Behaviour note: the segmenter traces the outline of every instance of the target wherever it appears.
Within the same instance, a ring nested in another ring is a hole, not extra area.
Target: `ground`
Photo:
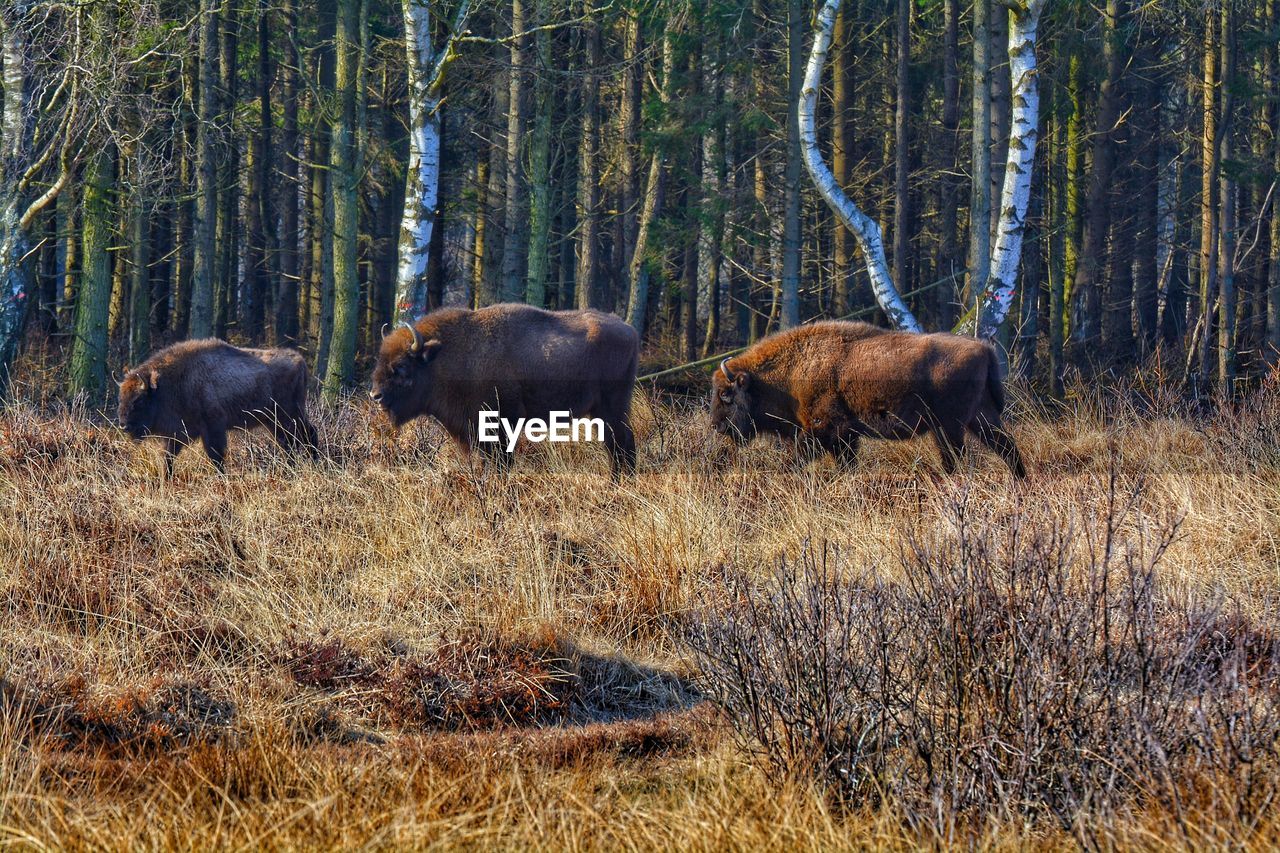
[[[705,695],[683,633],[693,608],[713,597],[726,567],[761,573],[808,547],[834,548],[849,571],[890,578],[900,571],[904,541],[939,524],[957,498],[1031,518],[1098,517],[1111,484],[1141,491],[1132,524],[1182,522],[1160,569],[1166,595],[1227,600],[1248,618],[1266,619],[1280,589],[1280,398],[1272,388],[1239,405],[1195,413],[1170,395],[1129,387],[1075,391],[1066,403],[1041,403],[1014,387],[1010,417],[1031,475],[1020,485],[994,456],[971,450],[960,474],[943,477],[931,442],[867,443],[856,469],[795,461],[788,448],[765,441],[736,452],[708,433],[702,404],[643,392],[637,398],[640,473],[613,483],[600,448],[533,448],[509,474],[477,472],[429,422],[389,435],[377,413],[359,402],[316,416],[328,459],[294,464],[260,435],[234,436],[224,477],[191,448],[165,483],[157,448],[136,444],[100,418],[48,401],[15,403],[0,418],[0,837],[21,847],[535,846],[557,848],[910,847],[929,838],[887,804],[840,804],[816,786],[773,780],[730,733]],[[1242,843],[1263,848],[1276,838],[1274,821],[1242,827],[1182,816],[1182,835],[1171,834],[1172,816],[1136,797],[1107,837],[1114,843],[1150,846]],[[1074,846],[1079,837],[1054,822],[1005,817],[965,831],[982,846]]]

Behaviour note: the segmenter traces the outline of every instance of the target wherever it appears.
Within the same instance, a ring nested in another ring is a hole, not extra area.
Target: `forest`
[[[302,348],[330,404],[359,386],[384,327],[442,305],[520,301],[550,308],[593,307],[621,315],[644,335],[646,365],[658,370],[707,358],[815,318],[851,317],[903,325],[877,281],[902,295],[909,318],[923,329],[972,331],[993,271],[1007,287],[998,336],[1013,368],[1048,395],[1079,378],[1156,361],[1191,392],[1231,394],[1276,364],[1280,335],[1280,13],[1277,2],[1010,0],[845,0],[833,20],[811,127],[835,187],[879,233],[883,247],[869,262],[856,229],[829,204],[805,167],[800,110],[818,15],[804,0],[513,0],[319,0],[127,0],[119,3],[4,0],[2,18],[4,91],[0,355],[5,377],[25,347],[57,366],[62,393],[104,403],[111,377],[165,342],[213,335],[246,345],[285,344]],[[1029,157],[1016,252],[1000,252],[1010,142]],[[1031,16],[1030,71],[1016,69]],[[1038,83],[1031,110],[1021,84]]]

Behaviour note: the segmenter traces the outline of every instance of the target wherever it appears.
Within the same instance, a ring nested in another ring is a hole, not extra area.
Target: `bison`
[[[280,445],[293,453],[302,445],[316,455],[316,433],[306,414],[308,372],[302,355],[291,349],[241,349],[215,338],[182,342],[164,348],[127,373],[120,384],[119,423],[136,441],[151,436],[165,438],[166,474],[171,474],[175,457],[186,443],[198,438],[216,468],[223,472],[228,430],[234,428],[268,427]]]
[[[768,338],[736,357],[724,360],[713,376],[711,415],[713,429],[743,444],[760,432],[806,440],[846,462],[855,460],[860,438],[905,439],[930,430],[934,435],[946,473],[953,472],[967,431],[1006,461],[1016,478],[1026,474],[1015,440],[1001,426],[1004,398],[999,359],[991,344],[953,334],[920,334],[885,330],[865,323],[832,321],[803,326]]]
[[[636,447],[629,416],[638,360],[639,340],[636,331],[617,317],[592,310],[552,312],[521,304],[500,304],[477,310],[450,308],[435,310],[412,325],[405,323],[384,337],[373,375],[371,396],[396,427],[424,414],[434,417],[466,454],[478,448],[484,457],[502,466],[507,462],[501,445],[478,441],[480,412],[488,408],[509,422],[519,418],[548,418],[551,412],[570,412],[572,417],[598,417],[605,426],[603,438],[615,474],[635,471]]]

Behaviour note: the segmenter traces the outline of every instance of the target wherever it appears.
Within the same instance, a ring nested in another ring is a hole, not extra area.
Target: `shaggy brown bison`
[[[548,418],[552,412],[570,412],[572,417],[598,417],[604,424],[603,440],[611,457],[614,474],[634,470],[636,451],[629,415],[638,358],[638,334],[618,317],[592,310],[552,312],[520,304],[501,304],[477,310],[442,308],[385,336],[374,371],[371,395],[397,427],[424,414],[436,418],[465,452],[477,449],[500,466],[508,460],[502,443],[478,442],[481,410],[490,409],[509,422],[519,418]]]
[[[946,472],[953,472],[967,430],[1007,463],[1017,478],[1026,475],[1018,449],[1001,424],[1004,396],[997,353],[988,343],[950,334],[919,334],[885,330],[863,323],[830,321],[804,326],[770,337],[735,358],[726,359],[713,376],[711,418],[715,430],[743,443],[762,432],[815,441],[821,448],[848,462],[855,460],[860,437],[903,439],[932,430]]]
[[[305,412],[308,370],[300,353],[290,349],[241,349],[215,338],[182,342],[161,350],[127,373],[120,385],[119,424],[138,441],[150,435],[165,438],[166,472],[171,474],[174,458],[185,444],[198,438],[214,465],[223,471],[228,429],[262,427],[271,429],[277,442],[292,453],[301,445],[316,453],[316,433]]]

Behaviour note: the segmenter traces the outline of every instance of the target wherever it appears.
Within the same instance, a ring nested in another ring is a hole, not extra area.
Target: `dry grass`
[[[992,817],[941,840],[910,829],[892,803],[836,808],[821,790],[773,782],[739,750],[698,695],[683,632],[688,608],[712,595],[726,568],[763,574],[810,543],[838,546],[846,564],[889,580],[898,575],[906,535],[938,526],[956,496],[1030,519],[1101,518],[1111,471],[1122,488],[1146,481],[1132,524],[1184,518],[1160,568],[1164,594],[1184,601],[1228,598],[1246,619],[1270,613],[1280,588],[1280,396],[1274,385],[1240,407],[1196,417],[1156,393],[1081,393],[1068,405],[1049,408],[1018,397],[1013,429],[1033,474],[1016,486],[998,459],[974,453],[962,475],[943,478],[931,443],[869,443],[855,473],[824,463],[799,467],[784,448],[764,443],[733,453],[708,436],[698,404],[639,399],[640,474],[615,485],[599,448],[533,449],[504,477],[469,470],[434,427],[423,423],[388,437],[375,413],[358,403],[316,418],[331,460],[294,466],[259,435],[233,437],[226,477],[218,477],[197,450],[182,455],[173,481],[161,482],[158,455],[75,408],[19,403],[0,415],[0,839],[32,847],[469,846],[600,848],[839,848],[957,842],[987,847],[1074,846],[1076,837],[1051,823]],[[1180,831],[1169,812],[1135,795],[1096,837],[1145,848],[1229,843],[1237,834],[1189,790]],[[1280,827],[1264,823],[1248,841],[1265,847]]]

